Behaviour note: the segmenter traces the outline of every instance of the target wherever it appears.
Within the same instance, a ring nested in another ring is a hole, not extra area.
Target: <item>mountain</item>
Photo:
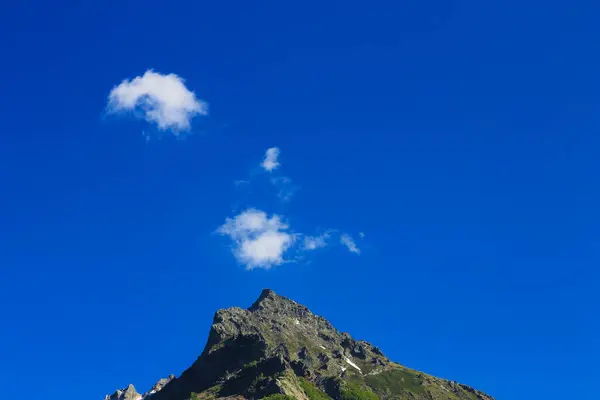
[[[140,394],[136,391],[135,387],[131,384],[126,388],[119,390],[115,391],[112,395],[106,395],[104,400],[144,400],[148,398],[152,395],[158,392],[164,388],[169,382],[175,378],[174,375],[171,375],[167,378],[163,378],[158,381],[149,391],[144,394]]]
[[[123,392],[110,400],[137,400],[148,397],[152,400],[198,400],[227,399],[231,400],[258,399],[276,400],[281,399],[316,400],[334,399],[349,400],[405,399],[410,400],[494,400],[489,395],[462,384],[438,378],[403,366],[388,359],[380,349],[364,341],[355,340],[348,333],[340,333],[324,318],[313,314],[305,307],[266,288],[248,310],[235,307],[217,311],[204,352],[179,378],[173,378],[152,393],[136,398],[131,392],[129,397]]]

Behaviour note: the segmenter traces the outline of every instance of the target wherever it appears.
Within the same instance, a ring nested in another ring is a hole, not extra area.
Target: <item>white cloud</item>
[[[114,87],[109,94],[108,107],[109,112],[130,111],[142,116],[146,121],[156,124],[160,130],[170,130],[176,134],[182,131],[188,131],[191,127],[191,119],[196,115],[208,115],[208,104],[196,98],[195,94],[186,87],[182,78],[174,74],[161,74],[148,69],[143,76],[138,76],[130,80],[125,80],[120,84]]]
[[[261,165],[266,171],[271,172],[279,167],[280,163],[279,164],[278,159],[280,152],[279,148],[274,147],[267,149],[265,157]]]
[[[329,233],[325,233],[319,236],[305,236],[303,245],[304,249],[310,251],[325,247],[327,245],[327,241],[330,237]]]
[[[356,245],[356,244],[350,235],[346,234],[342,234],[340,237],[340,243],[347,247],[347,249],[351,252],[356,254],[360,254],[360,250]]]
[[[285,252],[292,246],[295,240],[295,236],[289,232],[289,228],[277,214],[270,217],[263,211],[255,209],[248,209],[233,218],[227,218],[225,223],[216,232],[230,237],[234,241],[233,254],[239,262],[245,265],[247,269],[260,268],[268,269],[285,261],[283,257]]]
[[[306,260],[305,255],[310,252],[333,245],[344,245],[351,253],[360,254],[361,252],[352,236],[337,229],[320,230],[315,236],[292,231],[279,214],[270,216],[265,212],[258,209],[250,208],[231,218],[226,218],[225,223],[217,229],[218,233],[231,239],[233,243],[232,249],[234,255],[238,262],[246,266],[246,269],[263,268],[268,269],[284,263]],[[299,187],[294,185],[291,179],[273,171],[281,166],[278,160],[280,153],[279,147],[272,147],[267,150],[264,159],[261,163],[261,167],[271,173],[267,175],[261,173],[260,176],[266,177],[277,191],[277,197],[284,202],[290,201]],[[253,181],[254,172],[249,179],[234,182],[235,186],[248,189]],[[360,239],[365,237],[364,232],[358,232]]]
[[[326,247],[335,242],[333,238],[339,238],[339,243],[346,247],[351,253],[360,254],[360,250],[350,235],[345,233],[339,234],[336,229],[330,229],[319,235],[305,235],[301,233],[293,233],[280,216],[274,214],[270,216],[265,212],[254,208],[250,208],[231,218],[226,218],[225,223],[217,229],[217,233],[230,238],[233,242],[232,251],[234,256],[239,263],[245,265],[246,269],[251,270],[257,268],[269,269],[287,262],[293,262],[303,259],[302,253],[311,252]]]

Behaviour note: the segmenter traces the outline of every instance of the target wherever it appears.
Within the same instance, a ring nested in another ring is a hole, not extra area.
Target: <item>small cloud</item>
[[[289,232],[289,228],[277,214],[270,217],[263,211],[255,209],[248,209],[232,218],[227,218],[225,223],[216,231],[222,235],[227,236],[233,240],[233,254],[240,263],[245,265],[247,269],[262,268],[268,269],[285,261],[282,255],[294,244],[295,236]]]
[[[169,130],[176,134],[183,131],[188,131],[191,127],[191,119],[198,115],[208,115],[208,104],[196,98],[195,94],[186,87],[182,78],[174,74],[161,74],[148,69],[143,76],[138,76],[130,80],[125,80],[110,91],[108,102],[108,112],[115,112],[128,111],[140,116],[148,122],[156,124],[160,130]]]
[[[359,232],[359,237],[362,239],[366,238],[365,237],[365,233],[363,232]]]
[[[279,148],[274,147],[267,149],[265,157],[261,165],[266,171],[271,172],[276,169],[280,166],[278,159],[280,152]]]
[[[329,233],[325,233],[319,236],[305,236],[303,246],[304,250],[310,251],[318,249],[327,246],[327,241],[330,237]]]
[[[340,237],[340,243],[345,246],[346,246],[349,251],[356,254],[360,254],[360,250],[356,245],[356,244],[350,235],[346,234],[342,234]]]
[[[285,202],[289,202],[295,194],[300,188],[297,186],[293,185],[292,180],[287,177],[277,177],[271,179],[271,183],[278,189],[277,196],[281,201]]]

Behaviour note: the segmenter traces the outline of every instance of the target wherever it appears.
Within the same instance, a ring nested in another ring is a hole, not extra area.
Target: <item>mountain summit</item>
[[[353,339],[349,334],[339,332],[324,318],[313,314],[305,307],[266,288],[248,310],[235,307],[216,311],[205,349],[198,359],[179,378],[172,378],[142,397],[131,386],[127,389],[132,397],[126,397],[124,390],[115,399],[138,400],[142,398],[153,400],[274,399],[323,400],[327,399],[356,400],[398,399],[415,400],[494,400],[489,396],[468,386],[428,375],[405,367],[389,360],[380,349],[366,342]]]
[[[104,400],[144,400],[161,390],[168,383],[173,379],[174,379],[174,375],[171,375],[167,378],[163,378],[158,381],[150,390],[144,394],[140,394],[136,391],[135,387],[131,384],[126,388],[118,390],[111,395],[106,395]]]

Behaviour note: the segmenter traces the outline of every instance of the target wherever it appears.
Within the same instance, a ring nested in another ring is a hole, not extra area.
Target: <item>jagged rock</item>
[[[133,385],[131,383],[126,389],[118,390],[111,395],[105,396],[105,400],[140,400],[145,399],[161,390],[171,381],[176,377],[173,375],[171,375],[167,378],[163,378],[158,381],[149,391],[142,395],[138,393]]]
[[[109,396],[105,396],[105,400],[142,400],[142,395],[138,393],[131,383],[127,388],[121,390],[117,390],[116,392]]]
[[[355,391],[368,392],[380,399],[447,400],[494,400],[489,396],[468,386],[437,378],[409,369],[388,359],[380,349],[364,341],[357,341],[347,333],[340,333],[326,319],[315,315],[307,308],[266,288],[257,300],[247,309],[235,307],[217,311],[203,352],[193,365],[178,378],[171,377],[160,381],[145,395],[138,398],[111,397],[106,400],[137,400],[148,397],[152,400],[209,400],[213,399],[248,400],[260,399],[272,394],[284,394],[300,400],[308,400],[308,391],[321,391],[324,398],[340,399],[343,393]]]
[[[175,377],[174,375],[169,375],[169,377],[160,379],[143,397],[145,400],[145,398],[158,392],[164,388],[168,383],[172,381]]]

